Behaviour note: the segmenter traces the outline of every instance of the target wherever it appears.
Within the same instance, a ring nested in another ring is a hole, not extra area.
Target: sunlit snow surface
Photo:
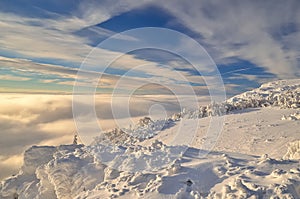
[[[0,198],[119,198],[248,198],[300,198],[300,122],[299,118],[300,98],[300,80],[290,80],[273,82],[263,85],[259,88],[236,96],[221,104],[213,104],[202,107],[194,111],[184,111],[166,119],[154,121],[143,118],[136,126],[122,129],[114,129],[99,137],[89,146],[78,145],[46,146],[33,146],[24,153],[24,164],[19,173],[3,181],[0,188]],[[219,117],[226,114],[223,132],[219,137],[213,150],[205,157],[198,155],[203,153],[203,143],[210,141],[206,134],[210,117]],[[188,119],[184,126],[186,132],[195,121],[200,122],[195,136],[189,146],[181,145],[172,145],[179,123],[183,118]],[[188,180],[192,181],[191,187],[187,185]]]

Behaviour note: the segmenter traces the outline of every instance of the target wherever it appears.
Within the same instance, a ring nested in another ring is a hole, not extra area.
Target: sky
[[[100,60],[115,56],[121,52],[119,48],[105,48],[97,47],[100,43],[117,33],[136,28],[149,27],[167,28],[185,34],[198,42],[215,62],[225,85],[228,96],[256,87],[263,82],[279,79],[299,77],[300,59],[299,55],[300,47],[300,16],[299,12],[300,4],[297,0],[293,1],[248,1],[244,2],[234,1],[167,1],[163,4],[158,1],[66,1],[62,2],[57,0],[47,1],[27,0],[29,1],[3,0],[0,4],[0,66],[0,92],[53,93],[71,93],[77,72],[84,61],[91,51],[97,51],[97,67],[104,67]],[[163,78],[171,84],[181,84],[173,80],[172,73],[178,70],[187,80],[186,84],[192,85],[198,94],[204,89],[203,75],[199,73],[177,56],[169,53],[142,49],[134,52],[126,53],[106,70],[100,72],[107,75],[104,79],[106,85],[97,85],[97,92],[102,93],[109,93],[113,91],[117,80],[129,70],[132,65],[152,65],[136,69],[129,79],[133,82],[142,81],[148,78]],[[194,52],[185,42],[174,45],[174,48],[184,48],[189,52]],[[135,40],[134,36],[119,38],[117,42]],[[91,83],[88,78],[82,77],[80,81],[84,86]],[[165,91],[148,88],[144,93],[148,94],[154,91],[158,93]],[[161,64],[169,66],[163,73]],[[97,69],[91,69],[92,73],[96,73]]]
[[[150,106],[160,101],[170,113],[178,111],[178,101],[170,96],[175,95],[194,95],[201,98],[221,89],[215,83],[217,75],[224,84],[227,97],[258,87],[261,83],[281,79],[300,78],[300,2],[296,0],[277,1],[271,0],[262,1],[258,0],[247,1],[229,0],[224,1],[194,0],[187,1],[173,0],[162,1],[134,0],[99,1],[59,0],[0,0],[0,108],[0,179],[15,172],[22,162],[22,153],[28,146],[35,145],[71,143],[75,125],[73,120],[71,95],[75,86],[79,92],[92,91],[99,95],[96,101],[98,119],[103,123],[103,129],[112,128],[114,124],[112,112],[109,108],[111,101],[111,94],[120,95],[128,93],[136,95],[130,106],[131,118],[137,118],[148,114]],[[119,109],[126,107],[118,104]]]

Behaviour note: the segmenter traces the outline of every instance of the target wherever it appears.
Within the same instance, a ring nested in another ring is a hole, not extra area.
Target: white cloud
[[[298,11],[300,7],[298,1],[278,2],[276,3],[268,1],[261,2],[257,1],[245,2],[239,2],[231,1],[227,2],[217,1],[190,1],[186,2],[178,1],[168,1],[163,4],[159,2],[153,1],[151,3],[164,8],[176,17],[178,21],[192,30],[200,34],[200,40],[218,64],[227,64],[231,62],[235,62],[240,59],[249,61],[258,66],[264,67],[267,71],[276,75],[280,78],[287,78],[299,76],[300,67],[299,60],[300,43],[299,42],[300,15]],[[90,7],[86,10],[93,10],[89,13],[90,19],[105,18],[116,15],[147,3],[143,2],[134,6],[130,2],[124,8],[117,3],[114,7],[107,6],[107,2],[101,5],[99,4],[81,5],[85,8]],[[101,11],[105,7],[110,7],[105,11],[97,14],[106,13],[104,18],[96,15],[97,11]],[[289,33],[288,24],[296,27],[296,33]],[[186,44],[181,46],[193,53],[193,48]],[[288,35],[282,32],[288,32]]]
[[[0,13],[0,26],[1,32],[0,39],[1,49],[8,52],[20,54],[23,56],[31,58],[41,58],[46,59],[61,60],[71,64],[73,63],[78,66],[93,49],[93,47],[88,45],[88,38],[77,36],[72,32],[76,29],[80,30],[81,29],[90,26],[90,23],[84,20],[75,17],[67,18],[67,17],[55,20],[51,19],[41,19],[22,17],[14,14],[4,13]],[[119,53],[102,49],[96,48],[97,54],[99,56],[98,60],[105,59],[121,54]],[[97,35],[102,33],[106,36],[111,36],[114,32],[99,28],[91,28],[97,31]],[[132,55],[127,55],[127,63],[134,61],[142,62],[142,60],[135,59]],[[132,40],[134,38],[126,37],[118,39],[128,39]],[[98,66],[102,63],[93,63]],[[37,23],[40,25],[33,25]]]
[[[9,75],[8,74],[4,75],[0,74],[0,78],[1,80],[5,80],[20,81],[24,81],[32,79],[31,78],[23,77],[18,76],[17,78],[17,76]]]
[[[1,21],[0,25],[1,31],[0,40],[1,48],[6,51],[15,52],[24,56],[38,58],[50,58],[55,59],[68,60],[71,62],[81,62],[84,57],[89,51],[89,47],[85,44],[86,42],[83,38],[77,37],[67,32],[63,32],[59,30],[45,27],[44,24],[51,23],[51,19],[50,21],[40,19],[38,21],[43,24],[38,26],[34,25],[30,25],[31,20],[36,20],[38,19],[34,19],[18,16],[13,14],[1,13],[0,14]]]
[[[291,37],[278,38],[274,37],[274,32],[281,34],[282,31],[290,31],[281,29],[285,25],[291,23],[297,27],[298,31],[300,26],[299,3],[296,1],[280,2],[264,1],[250,1],[246,2],[226,1],[191,1],[185,2],[181,1],[165,3],[163,7],[176,16],[179,21],[195,32],[200,33],[203,38],[201,41],[207,46],[209,51],[218,63],[222,63],[224,59],[235,57],[247,60],[259,66],[263,66],[270,72],[282,77],[288,77],[295,76],[299,70],[299,62],[297,60],[299,53],[299,35]],[[287,43],[295,43],[292,45],[288,45],[289,49],[284,47]]]
[[[17,174],[18,170],[19,172],[20,167],[23,163],[23,156],[22,154],[19,154],[8,157],[8,158],[4,156],[0,156],[0,167],[1,171],[0,175],[0,179],[2,179],[9,176],[10,175]]]
[[[185,71],[179,72],[173,69],[176,67],[187,68],[192,69],[192,66],[185,65],[181,65],[177,63],[171,63],[166,66],[160,66],[155,63],[134,58],[132,55],[123,55],[117,59],[110,67],[117,68],[121,66],[123,70],[127,70],[130,71],[123,75],[110,75],[97,72],[82,70],[77,75],[78,69],[76,68],[70,68],[56,65],[36,63],[29,60],[8,58],[0,56],[0,63],[2,67],[16,73],[28,76],[28,79],[33,78],[39,78],[39,76],[44,77],[38,82],[49,84],[53,84],[73,86],[75,85],[75,80],[77,80],[76,86],[92,87],[96,84],[98,88],[114,90],[116,86],[123,89],[124,91],[133,89],[133,85],[142,86],[150,83],[156,83],[165,86],[173,87],[177,85],[177,89],[181,90],[181,94],[188,92],[187,87],[188,82],[192,81],[195,83],[203,83],[202,76],[192,75]],[[18,79],[18,76],[8,75],[3,75],[7,78],[14,79]],[[158,95],[160,92],[165,93],[162,89],[154,89]],[[90,59],[89,63],[97,62],[98,58]],[[97,67],[88,67],[84,69],[97,70]],[[149,75],[149,77],[139,77],[138,73],[144,75]],[[46,91],[35,91],[38,92],[42,92],[47,93],[51,91],[44,90]],[[196,90],[200,93],[199,86]],[[22,92],[22,90],[18,91],[14,89],[15,92]],[[20,81],[26,79],[20,78]],[[47,79],[50,75],[51,79]],[[153,92],[153,90],[149,90],[149,92]],[[206,91],[206,88],[201,89]],[[205,78],[209,80],[209,77]],[[100,79],[98,78],[102,75]]]
[[[142,0],[138,1],[122,0],[113,1],[107,0],[103,0],[105,1],[84,1],[79,5],[78,14],[80,17],[84,19],[84,21],[91,26],[92,25],[98,24],[107,20],[114,16],[115,16],[122,13],[147,4],[153,2],[150,0]]]
[[[156,63],[137,58],[133,55],[124,54],[99,48],[93,48],[87,44],[89,39],[74,35],[72,32],[88,27],[100,34],[108,35],[113,33],[100,28],[91,27],[92,25],[103,22],[110,17],[140,6],[148,3],[150,1],[143,1],[139,3],[122,2],[114,3],[107,1],[100,4],[98,2],[82,3],[79,7],[79,12],[70,17],[65,16],[61,16],[54,19],[44,19],[32,18],[6,13],[0,13],[1,20],[0,27],[2,31],[0,37],[0,43],[3,50],[10,52],[15,52],[29,58],[37,58],[61,60],[70,63],[74,63],[78,66],[92,50],[95,57],[90,57],[85,63],[89,66],[87,70],[98,70],[99,67],[103,68],[108,64],[107,60],[112,60],[116,57],[121,57],[114,62],[113,66],[117,68],[126,69],[130,69],[143,65],[148,67],[139,67],[139,72],[153,76],[152,80],[159,82],[172,84],[176,83],[177,73],[171,68],[161,68]],[[77,69],[70,68],[46,64],[35,63],[29,60],[3,59],[3,57],[0,61],[11,67],[20,71],[30,71],[34,73],[39,72],[46,74],[53,74],[63,78],[76,78]],[[119,77],[106,75],[101,78],[106,87],[115,83]],[[95,83],[88,80],[95,79],[95,74],[89,73],[84,73],[85,77],[79,77],[85,79],[86,84]],[[137,81],[141,82],[144,78],[127,78],[129,82]],[[72,85],[72,81],[58,81],[59,84]],[[54,83],[56,80],[41,80],[41,82],[48,83]],[[186,44],[183,44],[177,48],[183,48]],[[133,39],[126,36],[124,39]],[[181,73],[187,75],[187,73]]]

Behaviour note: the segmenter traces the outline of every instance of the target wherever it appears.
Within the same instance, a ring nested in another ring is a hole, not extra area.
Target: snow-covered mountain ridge
[[[226,101],[234,107],[239,107],[243,108],[254,107],[277,106],[284,108],[300,108],[300,85],[299,80],[279,80],[281,81],[276,81],[264,84],[260,87],[251,91],[249,91],[233,97]]]
[[[153,121],[149,118],[143,118],[136,126],[129,128],[112,130],[106,136],[116,145],[106,144],[106,138],[100,137],[96,138],[94,143],[89,146],[79,145],[45,146],[33,146],[24,153],[24,164],[18,174],[1,182],[0,189],[0,198],[83,198],[198,198],[300,198],[300,131],[300,120],[281,120],[282,115],[296,115],[300,107],[300,80],[283,80],[264,84],[259,88],[236,96],[220,104],[215,103],[200,108],[195,111],[184,111],[169,118],[161,120]],[[215,150],[209,153],[207,157],[199,158],[198,154],[201,147],[201,130],[206,128],[207,116],[220,115],[230,113],[223,133],[225,137],[220,136],[220,142],[216,145]],[[202,120],[205,125],[201,126],[195,139],[195,143],[178,156],[184,146],[168,146],[164,141],[170,138],[178,122],[182,117]],[[278,150],[270,150],[274,145]],[[151,144],[145,144],[147,140]],[[270,115],[275,115],[271,119]]]
[[[119,128],[106,132],[106,139],[119,144],[131,144],[151,138],[155,136],[159,132],[165,128],[174,125],[174,123],[182,118],[198,119],[213,116],[218,116],[227,114],[233,111],[246,109],[247,108],[256,108],[272,106],[273,107],[300,109],[300,80],[280,80],[263,84],[258,88],[235,96],[223,102],[219,103],[214,102],[205,106],[201,106],[194,110],[183,110],[182,112],[174,114],[171,117],[154,121],[147,117],[141,119],[134,127],[118,129]],[[102,142],[103,137],[98,137],[94,142]]]

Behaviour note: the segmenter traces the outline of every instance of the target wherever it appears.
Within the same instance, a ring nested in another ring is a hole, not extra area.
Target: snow
[[[299,120],[300,118],[300,112],[296,112],[296,113],[291,114],[287,116],[285,115],[283,115],[281,119],[284,120]]]
[[[17,175],[8,178],[0,183],[0,198],[75,198],[79,199],[98,198],[221,198],[300,198],[300,138],[299,129],[300,80],[282,80],[265,84],[258,88],[233,97],[222,103],[215,103],[192,110],[184,110],[167,118],[156,120],[146,117],[141,119],[136,125],[109,131],[95,138],[94,142],[89,145],[33,146],[24,152],[24,164]],[[206,132],[209,127],[209,120],[214,117],[225,117],[223,129],[217,140],[213,140]],[[214,143],[213,151],[205,151],[204,143]],[[190,130],[194,128],[196,122],[198,127],[193,137],[189,137]]]
[[[295,141],[290,143],[289,144],[287,152],[283,158],[286,159],[295,160],[299,160],[300,158],[300,140]]]

